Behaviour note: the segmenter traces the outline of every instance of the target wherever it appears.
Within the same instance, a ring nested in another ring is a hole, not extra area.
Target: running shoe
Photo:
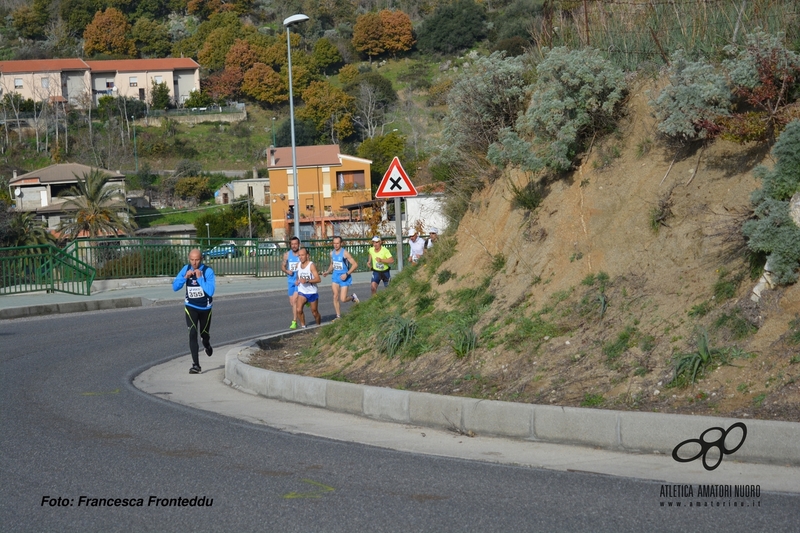
[[[198,365],[194,365],[190,368],[189,373],[192,374],[199,374],[201,371],[201,367]]]
[[[297,329],[297,322],[293,320],[290,325],[289,329]]]
[[[351,301],[355,303],[359,303],[360,301],[356,294],[354,292],[351,299]]]
[[[306,325],[302,325],[301,327],[302,329],[306,329],[307,327]]]
[[[205,349],[205,353],[210,357],[213,353],[213,349],[209,342],[204,340],[203,345]]]

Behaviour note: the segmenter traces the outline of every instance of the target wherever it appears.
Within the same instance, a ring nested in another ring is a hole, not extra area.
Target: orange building
[[[341,207],[372,200],[370,172],[371,161],[339,153],[339,145],[296,147],[299,201],[295,202],[291,147],[269,148],[267,165],[270,179],[270,200],[273,236],[283,240],[297,233],[303,240],[327,238],[333,236],[333,223],[350,221],[350,212]],[[294,232],[294,208],[299,208],[300,232]]]

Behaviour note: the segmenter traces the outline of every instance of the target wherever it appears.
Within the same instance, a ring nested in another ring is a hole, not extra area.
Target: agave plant
[[[715,359],[722,359],[723,363],[727,354],[726,350],[709,347],[708,331],[703,331],[698,335],[697,342],[697,349],[693,352],[676,355],[674,359],[674,374],[671,384],[676,385],[684,383],[688,377],[689,383],[694,384],[697,376],[702,374],[705,368]]]

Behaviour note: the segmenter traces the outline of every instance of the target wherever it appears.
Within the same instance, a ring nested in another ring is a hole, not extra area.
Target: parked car
[[[268,255],[270,256],[279,254],[279,248],[277,244],[272,242],[260,242],[255,249],[250,250],[250,256],[263,256]]]
[[[220,244],[207,251],[203,252],[204,259],[219,258],[224,257],[231,258],[239,256],[239,252],[237,248],[234,244]]]

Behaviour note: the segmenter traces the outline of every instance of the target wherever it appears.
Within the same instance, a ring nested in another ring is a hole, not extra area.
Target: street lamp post
[[[272,117],[272,134],[273,142],[272,146],[275,147],[276,147],[276,140],[275,127],[275,123],[276,117]]]
[[[136,138],[135,117],[131,116],[132,123],[133,129],[133,136],[134,152],[135,166],[135,170],[138,174],[138,162],[137,145]]]
[[[207,235],[208,245],[210,248],[210,223],[205,223],[205,224],[207,228]]]
[[[290,26],[309,20],[309,17],[303,14],[296,14],[285,19],[283,23],[287,31],[288,76],[289,86],[290,120],[291,141],[292,153],[293,187],[294,199],[294,224],[295,236],[300,237],[299,209],[300,209],[298,178],[296,159],[295,126],[294,121],[293,98],[292,75]]]

